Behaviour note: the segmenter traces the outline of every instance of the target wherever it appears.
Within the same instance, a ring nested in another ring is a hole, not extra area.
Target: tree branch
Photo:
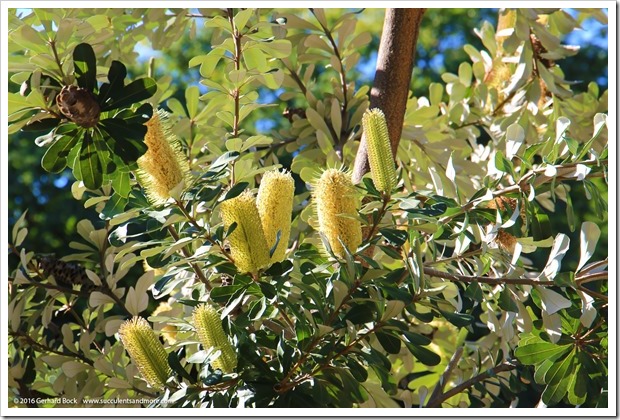
[[[455,282],[478,283],[482,283],[494,285],[510,284],[515,285],[547,286],[553,286],[556,284],[552,281],[541,281],[533,279],[529,279],[519,278],[515,279],[505,278],[497,278],[474,276],[458,275],[440,271],[428,267],[424,267],[424,273],[430,276],[442,278],[451,281]]]
[[[401,9],[387,8],[385,15],[383,32],[378,53],[376,72],[370,99],[370,108],[378,108],[382,110],[386,118],[393,154],[394,156],[399,144],[409,91],[416,46],[421,20],[426,9]],[[355,161],[352,178],[354,183],[359,183],[364,174],[369,171],[366,140],[363,134]]]
[[[429,402],[433,401],[439,398],[443,393],[443,389],[453,371],[456,367],[462,356],[464,349],[463,347],[458,347],[455,352],[452,356],[447,366],[439,380],[430,397]]]
[[[442,394],[435,399],[428,402],[426,408],[433,408],[440,407],[443,402],[455,395],[456,395],[477,383],[485,380],[501,372],[510,371],[516,368],[516,360],[510,360],[512,361],[507,361],[468,380],[445,393]]]
[[[206,277],[199,266],[195,263],[187,261],[189,265],[196,275],[205,286],[208,291],[212,290],[212,286],[210,282]],[[180,239],[180,237],[172,225],[168,225],[168,230],[174,240],[178,242]],[[181,249],[183,254],[187,259],[191,258],[191,254],[189,250],[184,246]]]

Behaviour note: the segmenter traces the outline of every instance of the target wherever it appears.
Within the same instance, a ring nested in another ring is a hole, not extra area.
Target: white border
[[[609,54],[608,79],[610,113],[607,121],[609,132],[609,254],[609,311],[609,382],[611,391],[609,395],[609,408],[580,410],[572,408],[526,409],[407,409],[263,409],[190,409],[66,408],[44,409],[18,408],[8,408],[8,351],[8,302],[3,292],[2,300],[0,349],[2,353],[0,406],[2,416],[60,416],[65,417],[108,416],[113,417],[140,416],[156,417],[163,416],[245,416],[306,417],[345,416],[349,417],[388,416],[400,417],[411,416],[464,416],[469,417],[514,416],[540,417],[545,416],[617,416],[616,325],[617,292],[615,279],[617,271],[616,248],[616,141],[616,79],[616,3],[612,1],[574,1],[554,2],[546,0],[534,2],[530,1],[470,1],[466,3],[459,1],[354,1],[314,1],[294,1],[294,8],[314,7],[381,8],[388,6],[396,7],[457,8],[537,7],[608,8],[609,28],[608,50]],[[277,1],[261,1],[199,1],[151,1],[147,2],[129,1],[96,1],[80,2],[58,1],[3,1],[0,8],[1,70],[2,92],[8,92],[8,65],[7,61],[8,41],[8,8],[58,7],[121,8],[134,6],[155,8],[178,7],[279,7],[293,5]],[[9,243],[8,208],[8,98],[1,94],[0,110],[2,147],[0,151],[0,207],[2,256],[1,267],[2,291],[6,293],[8,273],[8,257],[4,247]]]

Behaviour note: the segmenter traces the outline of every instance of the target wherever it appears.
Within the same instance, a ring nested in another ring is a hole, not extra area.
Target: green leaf
[[[248,182],[241,182],[234,185],[234,186],[229,189],[224,198],[222,201],[228,200],[238,196],[240,194],[246,189],[249,184]]]
[[[248,9],[240,10],[233,18],[235,26],[237,30],[243,33],[246,25],[252,16],[254,12],[254,9],[250,8],[246,8]]]
[[[350,372],[355,379],[360,383],[365,382],[368,378],[368,372],[366,368],[352,357],[348,357],[345,362]]]
[[[100,217],[105,220],[109,220],[114,216],[123,212],[128,202],[128,198],[122,196],[118,194],[113,194],[107,202],[104,208],[101,213]]]
[[[423,346],[428,345],[431,343],[431,339],[418,333],[406,331],[400,331],[403,335],[411,344],[416,345]]]
[[[102,111],[109,109],[112,109],[111,104],[113,100],[113,96],[115,92],[118,92],[123,89],[124,84],[124,80],[127,74],[126,67],[121,62],[114,60],[111,64],[108,73],[108,79],[109,83],[102,84],[99,94],[99,103],[102,107]]]
[[[497,151],[495,158],[495,165],[498,170],[508,173],[513,174],[513,166],[511,162],[506,159],[501,151]]]
[[[43,131],[47,131],[51,130],[56,127],[60,124],[61,120],[57,118],[47,118],[35,121],[31,123],[25,125],[22,129],[22,131],[28,132]]]
[[[100,121],[99,126],[109,134],[113,141],[107,144],[112,143],[112,149],[114,153],[122,159],[125,164],[130,165],[132,164],[147,151],[147,146],[143,141],[147,131],[147,126],[136,124],[129,124],[121,119],[110,118]]]
[[[576,367],[572,371],[572,372],[568,387],[568,397],[569,403],[576,405],[580,405],[586,402],[589,379],[588,373],[584,365],[579,362],[583,353],[580,352],[577,358]]]
[[[236,151],[230,151],[232,152],[227,152],[220,156],[210,165],[208,174],[210,173],[214,173],[218,172],[226,167],[229,163],[234,161],[240,157],[240,153]]]
[[[434,366],[438,365],[441,361],[441,357],[430,350],[424,347],[405,341],[404,343],[413,356],[417,358],[421,363],[427,366]]]
[[[378,231],[388,240],[388,241],[397,246],[401,246],[407,241],[408,235],[407,231],[387,228],[383,228]]]
[[[545,379],[549,384],[545,389],[542,395],[543,402],[548,405],[554,405],[560,402],[567,392],[571,377],[570,373],[573,369],[576,359],[574,356],[574,349],[571,354],[559,363],[553,365],[547,372]]]
[[[557,360],[568,352],[573,345],[569,343],[570,344],[559,345],[547,342],[541,340],[518,347],[515,351],[515,355],[522,364],[529,365],[539,364],[545,360]]]
[[[381,345],[388,353],[393,354],[399,354],[401,346],[401,341],[399,338],[388,332],[376,331],[376,336],[378,340]]]
[[[449,322],[458,327],[466,327],[472,324],[474,319],[471,315],[459,313],[446,312],[441,310],[439,311]]]
[[[415,218],[428,218],[441,215],[445,213],[448,207],[446,203],[440,202],[431,205],[423,208],[403,208],[401,205],[401,208],[409,213],[410,217]]]
[[[53,173],[60,173],[67,165],[67,157],[74,146],[78,143],[79,137],[76,135],[66,135],[59,138],[48,148],[43,157],[41,163],[44,170]]]
[[[75,47],[73,54],[74,67],[75,75],[78,85],[79,86],[88,90],[91,92],[95,93],[96,89],[96,59],[95,54],[91,46],[86,43],[81,43]]]
[[[102,186],[103,179],[102,162],[100,161],[96,146],[89,132],[87,131],[84,136],[79,156],[79,167],[81,178],[85,186],[89,189],[96,189]]]
[[[374,303],[366,303],[354,306],[348,311],[345,317],[345,320],[348,320],[357,325],[366,323],[374,320],[374,315],[375,307]]]
[[[190,119],[194,119],[198,112],[199,98],[200,95],[198,86],[189,86],[185,92],[186,104],[188,111],[188,115]],[[251,9],[246,9],[249,10]]]
[[[512,312],[518,313],[519,311],[516,303],[512,300],[510,292],[508,288],[504,287],[500,293],[498,304],[501,309]]]
[[[465,296],[477,302],[481,302],[483,299],[483,292],[480,286],[477,282],[473,282],[468,285],[468,286],[465,291]]]
[[[135,81],[126,86],[121,89],[110,92],[111,101],[106,104],[102,107],[102,111],[118,108],[126,107],[143,100],[150,98],[157,90],[157,84],[154,79],[146,77]]]
[[[131,193],[130,173],[121,171],[116,171],[112,179],[112,186],[115,192],[121,197],[128,198],[130,191]]]
[[[532,234],[534,241],[540,241],[548,238],[552,236],[551,225],[548,215],[544,213],[540,213],[536,212],[532,221]]]
[[[178,356],[175,351],[168,354],[168,363],[175,373],[179,374],[182,378],[187,379],[190,383],[194,383],[195,379],[191,377],[181,364]]]
[[[114,119],[120,119],[124,120],[127,124],[132,125],[143,125],[148,122],[151,118],[153,114],[153,108],[150,103],[143,104],[134,111],[132,111],[129,109],[125,109],[114,116]]]

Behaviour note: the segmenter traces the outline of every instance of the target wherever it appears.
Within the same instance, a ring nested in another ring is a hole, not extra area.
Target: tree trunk
[[[395,156],[401,136],[404,117],[408,95],[421,19],[426,9],[400,9],[388,8],[385,15],[384,24],[378,55],[376,71],[370,99],[370,108],[378,108],[382,110],[386,117],[393,155]],[[364,174],[369,171],[369,166],[365,134],[363,134],[356,157],[353,172],[353,183],[359,183]]]

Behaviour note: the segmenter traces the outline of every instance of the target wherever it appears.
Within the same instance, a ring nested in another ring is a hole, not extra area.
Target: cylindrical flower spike
[[[238,196],[224,201],[220,204],[220,211],[224,226],[226,232],[234,222],[238,225],[228,237],[231,250],[230,252],[235,264],[240,272],[248,272],[254,274],[259,270],[268,266],[270,261],[268,244],[264,234],[259,214],[253,194],[250,190],[246,190]]]
[[[319,231],[325,235],[334,254],[342,258],[346,255],[342,242],[352,254],[362,242],[361,222],[356,218],[359,204],[355,189],[352,183],[350,175],[337,169],[328,169],[322,175],[315,186],[314,195],[319,224]]]
[[[295,188],[294,181],[290,173],[274,170],[265,173],[260,184],[257,196],[257,205],[265,236],[270,250],[272,249],[276,242],[278,232],[280,232],[280,236],[278,244],[271,258],[271,263],[282,261],[285,257],[285,253],[287,248],[290,235],[294,192]]]
[[[162,389],[171,371],[169,365],[166,351],[147,321],[143,318],[137,316],[123,323],[119,329],[119,335],[122,343],[129,354],[132,360],[145,380],[154,388]]]
[[[368,156],[372,176],[375,186],[378,190],[389,194],[396,185],[397,180],[386,120],[382,111],[377,108],[365,111],[362,120],[363,129],[366,137]]]
[[[145,143],[148,147],[148,151],[137,160],[139,169],[137,173],[138,179],[145,189],[147,196],[152,203],[156,205],[164,204],[171,196],[171,191],[184,180],[187,185],[189,181],[189,164],[187,158],[181,150],[178,140],[170,130],[168,126],[168,115],[165,111],[157,110],[146,124],[148,129],[145,138]]]
[[[201,343],[206,350],[212,347],[216,350],[221,350],[220,356],[211,363],[214,368],[222,370],[223,373],[229,373],[233,372],[237,365],[237,355],[222,327],[222,323],[219,314],[212,306],[205,304],[201,304],[194,309],[193,316],[193,322]]]

